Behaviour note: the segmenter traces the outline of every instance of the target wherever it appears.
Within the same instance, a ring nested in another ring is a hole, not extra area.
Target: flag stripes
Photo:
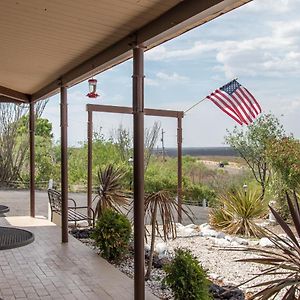
[[[251,93],[244,87],[235,80],[234,80],[216,90],[208,96],[206,98],[211,101],[224,112],[234,120],[241,125],[247,125],[251,124],[256,117],[262,112],[261,107],[257,101]]]

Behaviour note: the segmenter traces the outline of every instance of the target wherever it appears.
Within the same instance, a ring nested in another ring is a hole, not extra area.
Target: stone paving
[[[0,217],[0,226],[13,226],[29,230],[35,234],[35,240],[32,244],[19,248],[0,251],[0,299],[102,299],[130,300],[134,299],[133,290],[133,280],[129,278],[96,254],[89,248],[70,235],[68,244],[61,244],[61,228],[47,220],[48,212],[48,197],[45,191],[36,191],[36,218],[29,218],[29,191],[22,191],[0,190],[0,204],[7,205],[11,211],[5,215],[8,217]],[[207,210],[199,207],[191,207],[197,223],[203,223],[207,221]],[[86,193],[70,193],[69,197],[75,198],[79,205],[86,205]],[[146,299],[153,300],[158,299],[149,292],[146,292]],[[188,225],[191,221],[186,218],[183,223]]]
[[[61,229],[43,217],[32,218],[31,217],[4,217],[0,218],[0,226],[14,226],[28,230],[34,233],[35,237],[35,241],[27,246],[13,249],[0,251],[0,298],[7,300],[12,299],[98,299],[104,300],[109,299],[131,300],[134,298],[133,293],[133,281],[103,259],[82,243],[69,235],[69,241],[66,245],[61,243]],[[158,299],[150,293],[146,291],[146,299],[153,300]]]

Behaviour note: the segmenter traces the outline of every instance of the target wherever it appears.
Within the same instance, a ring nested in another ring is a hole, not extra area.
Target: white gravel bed
[[[173,256],[175,248],[184,248],[189,249],[207,271],[210,279],[224,285],[228,285],[237,286],[249,280],[255,275],[261,273],[266,267],[258,264],[239,262],[236,260],[255,257],[255,254],[248,251],[235,251],[234,248],[238,247],[241,249],[248,247],[260,247],[258,240],[243,239],[235,237],[225,236],[223,233],[214,231],[208,227],[200,227],[204,225],[195,225],[191,224],[184,228],[179,224],[178,237],[165,243],[162,240],[158,235],[156,238],[156,249],[160,256]],[[163,286],[161,282],[165,275],[164,271],[160,269],[153,269],[150,280],[146,281],[146,286],[157,296],[161,299],[173,299],[171,291]],[[114,264],[117,268],[128,276],[133,278],[134,272],[134,268],[133,257],[129,257],[120,264]],[[253,289],[249,289],[250,286],[274,278],[272,275],[264,278],[260,277],[240,287],[245,293],[256,291]],[[100,252],[94,246],[93,240],[87,239],[79,239],[98,253]],[[145,245],[145,248],[149,248],[149,245]],[[280,299],[279,295],[276,299]],[[148,241],[151,241],[149,236]]]
[[[237,262],[236,260],[247,258],[253,258],[255,254],[244,251],[225,250],[224,247],[216,246],[215,242],[215,238],[195,236],[191,237],[179,237],[173,240],[167,242],[168,247],[175,249],[178,248],[185,248],[190,250],[196,257],[204,268],[206,269],[211,279],[220,281],[227,285],[238,285],[250,279],[254,275],[259,273],[263,268],[261,265],[250,263]],[[258,279],[249,284],[241,287],[241,289],[245,291],[246,287],[257,282],[262,282]]]

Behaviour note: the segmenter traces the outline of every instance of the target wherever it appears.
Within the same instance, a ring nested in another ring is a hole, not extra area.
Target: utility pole
[[[163,160],[165,163],[166,158],[165,160],[165,154],[164,139],[164,135],[166,132],[162,129],[161,133],[162,135],[161,139],[162,147],[162,152]]]

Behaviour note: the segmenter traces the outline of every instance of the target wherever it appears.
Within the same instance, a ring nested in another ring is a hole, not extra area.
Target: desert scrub
[[[173,292],[175,300],[205,300],[212,299],[209,290],[210,282],[207,278],[206,272],[199,263],[189,250],[181,249],[175,249],[175,257],[171,263],[165,266],[166,278],[165,276],[164,283],[170,287]]]
[[[246,192],[240,188],[241,189],[234,189],[231,191],[219,196],[217,199],[216,207],[211,210],[210,217],[210,223],[215,229],[220,229],[229,234],[241,235],[250,237],[251,236],[259,237],[263,235],[262,228],[255,224],[255,220],[267,214],[268,210],[266,199],[262,198],[260,189],[255,188],[250,189]]]
[[[127,253],[132,231],[130,221],[122,214],[117,212],[110,209],[106,209],[103,213],[101,217],[97,220],[94,232],[92,233],[92,237],[95,241],[96,245],[101,251],[102,256],[110,261],[117,261],[123,257]]]

